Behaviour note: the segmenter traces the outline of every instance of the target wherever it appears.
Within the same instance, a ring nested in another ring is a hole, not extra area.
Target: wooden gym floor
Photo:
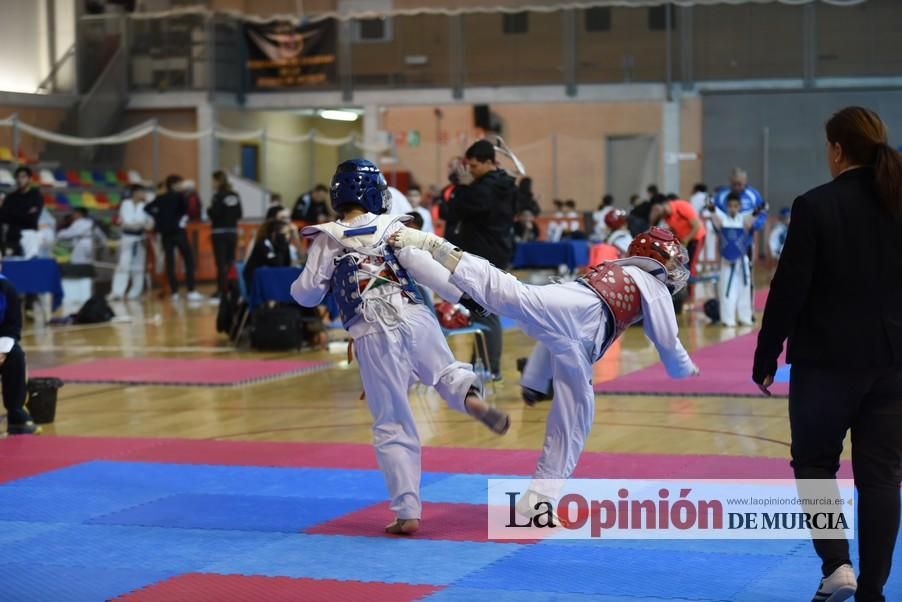
[[[356,365],[347,366],[343,349],[333,344],[333,352],[267,353],[235,350],[224,336],[215,333],[215,305],[192,306],[183,301],[177,304],[153,297],[144,301],[113,304],[118,321],[103,325],[55,327],[26,326],[23,342],[32,369],[95,358],[118,357],[305,359],[334,361],[336,366],[325,371],[247,386],[220,388],[66,384],[60,392],[56,423],[44,427],[47,435],[178,437],[207,439],[369,443],[371,418],[364,401],[359,400],[361,387]],[[789,457],[789,434],[785,399],[756,397],[597,396],[595,424],[585,450],[598,451]],[[540,449],[548,403],[530,409],[520,401],[516,358],[529,354],[532,343],[521,331],[514,329],[504,332],[503,382],[492,399],[512,414],[513,426],[505,437],[497,437],[465,416],[447,409],[434,391],[415,388],[410,395],[424,446]],[[656,355],[638,327],[626,333],[616,364],[603,360],[596,369],[601,374],[630,372],[656,362]],[[725,330],[711,325],[700,312],[685,312],[681,319],[681,339],[690,351],[752,330],[746,329]],[[457,357],[467,361],[471,347],[468,338],[456,337],[451,343]],[[714,292],[709,288],[698,295],[706,299]]]

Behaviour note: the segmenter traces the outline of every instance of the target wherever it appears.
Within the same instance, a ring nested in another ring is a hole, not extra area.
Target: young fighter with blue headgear
[[[453,409],[472,415],[498,434],[505,434],[511,422],[507,414],[489,406],[481,398],[478,378],[470,365],[455,361],[432,309],[424,304],[419,289],[386,241],[410,216],[389,216],[391,194],[379,169],[369,161],[358,159],[340,163],[333,177],[330,192],[332,206],[339,216],[339,220],[304,228],[301,233],[312,240],[305,269],[291,287],[292,296],[301,306],[317,307],[330,291],[339,306],[342,322],[353,340],[368,406],[374,418],[373,431],[377,459],[386,481],[396,519],[385,528],[392,534],[411,534],[419,528],[422,507],[419,493],[421,449],[414,418],[408,400],[408,389],[416,380],[434,387]],[[483,310],[448,282],[450,274],[422,250],[403,263],[420,263],[420,270],[441,283],[432,291],[452,303],[460,302],[479,312]]]

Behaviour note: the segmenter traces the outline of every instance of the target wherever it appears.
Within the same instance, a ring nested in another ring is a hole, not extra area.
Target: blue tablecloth
[[[512,264],[514,268],[539,267],[556,267],[566,264],[571,271],[578,267],[588,265],[590,242],[583,240],[569,240],[557,242],[540,242],[518,243],[515,248],[515,256]]]
[[[52,309],[56,309],[61,305],[63,297],[62,280],[58,263],[54,259],[38,258],[26,260],[21,260],[13,258],[4,258],[2,264],[2,272],[13,284],[20,295],[29,294],[43,294],[48,293],[52,295]]]
[[[265,302],[294,302],[290,294],[290,286],[302,272],[302,268],[294,267],[260,267],[254,271],[252,287],[249,293],[250,306],[252,310]],[[338,315],[338,309],[329,293],[323,302],[327,307],[333,319]]]

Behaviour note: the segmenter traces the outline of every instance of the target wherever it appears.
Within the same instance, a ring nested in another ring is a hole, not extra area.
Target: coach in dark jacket
[[[446,233],[447,238],[463,250],[483,257],[504,270],[509,266],[513,256],[513,228],[518,196],[518,192],[514,179],[496,165],[494,145],[486,140],[480,140],[469,147],[465,155],[469,172],[459,174],[459,185],[455,188],[446,208],[446,214],[450,222],[456,222],[455,231]],[[502,330],[500,320],[496,314],[473,319],[488,327],[487,342],[489,358],[483,360],[497,381],[501,378]]]
[[[21,166],[16,169],[15,174],[17,189],[6,196],[0,207],[0,223],[7,225],[4,249],[10,254],[16,256],[23,256],[21,241],[22,232],[27,230],[36,231],[41,212],[44,206],[44,200],[40,190],[32,181],[32,170],[26,166]]]
[[[173,299],[178,299],[178,280],[176,272],[175,255],[176,248],[181,253],[184,264],[186,282],[189,300],[196,301],[203,298],[195,290],[194,269],[195,271],[194,256],[188,240],[185,228],[188,220],[186,198],[179,189],[183,180],[179,175],[169,175],[165,182],[165,192],[146,205],[145,212],[153,218],[156,231],[160,234],[165,258],[166,271]]]
[[[877,114],[856,106],[836,113],[826,125],[828,158],[833,181],[806,193],[794,201],[788,234],[770,290],[754,360],[753,379],[764,389],[772,383],[784,340],[788,338],[787,360],[791,365],[789,412],[792,441],[792,465],[802,493],[808,479],[835,479],[846,433],[851,429],[853,470],[858,493],[858,525],[861,562],[856,601],[885,600],[881,592],[889,574],[900,516],[899,484],[902,477],[902,204],[902,158],[887,143],[886,129]],[[815,548],[823,563],[822,600],[839,591],[852,592],[856,586],[846,539],[814,539]]]

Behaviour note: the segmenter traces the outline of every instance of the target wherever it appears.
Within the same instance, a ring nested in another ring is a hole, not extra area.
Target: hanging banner
[[[244,28],[248,51],[247,65],[251,87],[257,89],[285,89],[327,85],[336,81],[336,35],[335,20],[325,20],[301,25],[294,22],[278,21],[262,24],[246,22]]]

